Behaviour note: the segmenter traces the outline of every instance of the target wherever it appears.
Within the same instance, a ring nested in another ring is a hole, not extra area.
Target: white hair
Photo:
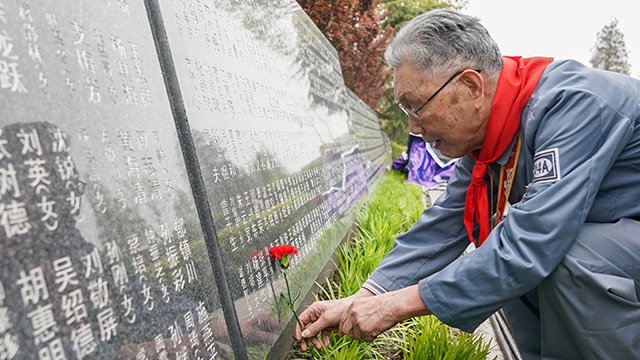
[[[488,77],[498,77],[502,68],[502,55],[496,42],[476,17],[466,15],[451,9],[438,9],[419,15],[403,26],[385,52],[385,61],[394,68],[406,60],[417,70],[430,73],[434,76],[451,73],[463,69],[479,69]]]

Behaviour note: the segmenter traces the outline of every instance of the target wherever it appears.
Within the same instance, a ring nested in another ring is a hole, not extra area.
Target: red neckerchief
[[[494,162],[503,155],[513,139],[520,126],[521,112],[528,101],[547,65],[552,62],[553,58],[540,58],[504,57],[502,69],[497,86],[485,135],[479,155],[475,153],[470,153],[476,162],[473,168],[471,182],[466,195],[464,215],[464,221],[470,241],[475,242],[472,233],[474,225],[474,213],[480,227],[478,247],[489,235],[489,214],[486,183],[484,181],[487,170],[487,165]]]

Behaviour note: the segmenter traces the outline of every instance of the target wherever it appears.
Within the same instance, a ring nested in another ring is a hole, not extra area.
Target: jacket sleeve
[[[588,92],[557,91],[546,96],[530,109],[525,109],[523,116],[526,120],[523,130],[528,153],[533,155],[533,159],[519,159],[532,179],[522,200],[510,208],[508,216],[492,232],[480,248],[458,259],[441,271],[420,281],[419,288],[423,300],[432,313],[442,321],[465,331],[471,331],[494,312],[510,301],[533,289],[555,269],[571,246],[585,221],[603,179],[633,134],[633,122],[597,96]],[[553,163],[552,152],[556,155],[557,162]],[[558,171],[555,175],[546,170]]]
[[[460,256],[469,243],[468,237],[463,224],[463,215],[466,190],[470,182],[470,171],[474,162],[469,155],[458,160],[446,191],[431,207],[425,210],[418,221],[413,225],[409,231],[397,238],[392,249],[382,261],[370,277],[367,283],[373,283],[365,287],[376,293],[387,291],[392,291],[416,284],[422,279],[440,270]],[[376,290],[381,285],[382,289]]]

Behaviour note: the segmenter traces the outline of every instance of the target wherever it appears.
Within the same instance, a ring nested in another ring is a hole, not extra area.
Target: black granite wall
[[[285,288],[282,273],[265,255],[271,246],[289,244],[299,249],[288,271],[293,293],[304,296],[353,222],[357,208],[389,162],[389,148],[380,132],[375,113],[344,86],[336,52],[293,0],[249,1],[193,0],[0,0],[0,359],[201,359],[264,358],[292,315],[278,298]]]

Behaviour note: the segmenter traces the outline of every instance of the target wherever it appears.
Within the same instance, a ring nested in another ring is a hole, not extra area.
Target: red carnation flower
[[[277,246],[270,248],[270,257],[272,261],[276,260],[276,259],[280,260],[283,256],[284,255],[298,254],[297,250],[293,246],[289,245],[284,245],[280,246]]]
[[[294,254],[298,254],[297,250],[293,246],[289,245],[284,245],[280,246],[277,246],[270,248],[270,258],[272,261],[279,260],[282,269],[287,269],[289,265],[289,260],[288,256]]]

